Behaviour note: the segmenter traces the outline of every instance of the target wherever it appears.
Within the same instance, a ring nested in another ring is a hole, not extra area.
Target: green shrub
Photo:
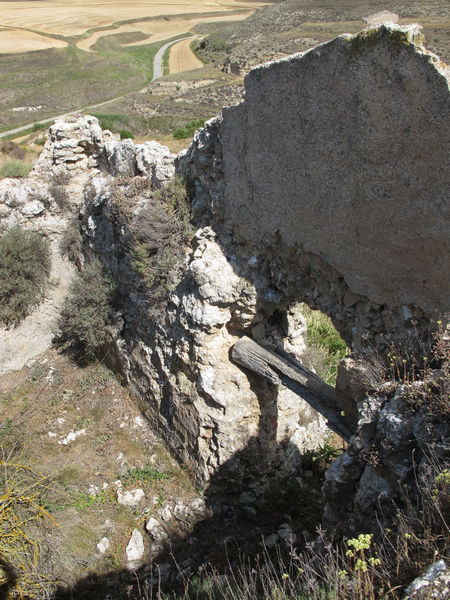
[[[83,267],[83,268],[72,284],[62,308],[58,325],[60,332],[55,341],[65,349],[71,353],[78,362],[85,364],[95,359],[96,355],[108,339],[107,328],[113,314],[113,307],[114,287],[111,280],[105,273],[101,264],[98,259],[93,259]]]
[[[120,138],[123,139],[133,139],[134,137],[133,133],[130,131],[126,129],[121,129],[119,132]]]
[[[135,467],[128,469],[128,473],[123,479],[127,482],[132,482],[132,483],[145,481],[154,482],[168,479],[169,475],[166,473],[158,471],[147,466],[143,468],[139,468]]]
[[[46,138],[45,136],[41,136],[37,138],[35,138],[34,143],[36,145],[40,146],[44,146],[46,142]]]
[[[31,170],[32,166],[26,164],[20,160],[16,159],[8,159],[0,168],[0,178],[19,178],[26,177]]]
[[[203,127],[205,123],[205,119],[200,119],[198,120],[194,120],[190,122],[186,123],[184,127],[176,129],[173,133],[173,137],[176,139],[184,139],[192,137],[199,128]]]
[[[124,114],[104,113],[94,113],[94,115],[99,121],[100,127],[105,130],[105,129],[116,133],[128,126],[129,126],[129,120],[128,116]]]
[[[8,326],[20,322],[43,298],[51,264],[49,244],[38,232],[25,231],[16,226],[8,230],[0,240],[0,322]]]

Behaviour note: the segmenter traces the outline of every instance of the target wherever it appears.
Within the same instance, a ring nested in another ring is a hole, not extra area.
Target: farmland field
[[[231,0],[178,0],[174,3],[165,3],[155,0],[88,2],[84,0],[35,0],[31,1],[0,1],[0,132],[118,97],[126,93],[140,90],[151,80],[153,73],[153,60],[157,51],[166,41],[193,34],[194,27],[202,23],[243,20],[265,3]],[[175,49],[175,69],[189,69],[202,64],[193,55],[189,43]]]

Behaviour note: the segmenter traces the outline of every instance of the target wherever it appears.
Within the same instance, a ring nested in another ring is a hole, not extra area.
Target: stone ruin
[[[419,26],[400,27],[388,23],[353,36],[347,34],[303,53],[253,69],[246,77],[246,101],[227,109],[195,134],[191,147],[175,160],[176,172],[187,180],[197,232],[186,254],[183,274],[159,322],[151,319],[126,255],[126,233],[115,226],[108,211],[112,178],[119,175],[147,177],[154,187],[171,175],[172,159],[167,149],[153,148],[154,154],[128,141],[118,142],[99,130],[95,118],[81,117],[66,128],[56,124],[37,169],[12,202],[8,183],[3,182],[0,212],[5,223],[20,222],[45,231],[44,215],[48,215],[56,238],[65,222],[49,196],[35,215],[26,215],[28,187],[35,178],[66,164],[75,179],[73,213],[79,214],[85,249],[96,253],[122,287],[124,300],[111,331],[110,357],[140,402],[143,411],[179,458],[191,467],[199,483],[211,481],[223,492],[261,491],[272,475],[285,476],[297,472],[302,453],[327,439],[326,420],[310,407],[312,397],[307,374],[299,374],[305,326],[299,305],[303,302],[328,314],[353,351],[385,348],[387,341],[402,344],[428,334],[448,310],[449,227],[448,221],[449,68],[424,48]],[[341,406],[326,387],[327,407],[342,417],[337,424],[351,445],[329,472],[329,519],[340,512],[339,497],[346,497],[346,511],[368,515],[382,494],[391,494],[397,480],[411,476],[411,464],[396,463],[389,454],[378,469],[363,462],[362,450],[383,435],[389,440],[393,454],[402,458],[421,444],[419,416],[408,424],[406,437],[394,426],[403,410],[401,398],[357,399],[349,375],[351,364],[343,370],[347,397]],[[232,361],[232,349],[246,337],[269,362],[250,371],[247,357]],[[427,429],[427,439],[448,440],[448,427]],[[135,219],[147,208],[144,200],[135,206]],[[82,194],[88,180],[90,192]]]

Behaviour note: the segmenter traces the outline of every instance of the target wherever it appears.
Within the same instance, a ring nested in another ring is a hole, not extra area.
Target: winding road
[[[30,123],[26,125],[6,131],[0,133],[0,139],[13,134],[19,134],[31,128],[35,125],[43,125],[51,123],[57,119],[73,115],[80,112],[98,108],[123,99],[131,95],[145,90],[147,86],[140,90],[127,93],[118,97],[113,98],[104,102],[93,105],[82,107],[66,113],[42,120]],[[153,75],[151,82],[163,75],[163,57],[166,50],[172,45],[192,37],[193,36],[187,36],[185,37],[170,41],[163,45],[157,52],[154,58],[153,69]]]

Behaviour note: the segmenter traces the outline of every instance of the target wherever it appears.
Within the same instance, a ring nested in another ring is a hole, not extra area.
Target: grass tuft
[[[305,364],[314,369],[317,374],[328,383],[334,386],[336,382],[338,364],[350,351],[334,327],[330,318],[322,312],[310,309],[306,306],[304,312],[307,324],[307,344],[308,348],[304,356]]]
[[[17,159],[13,158],[6,161],[0,168],[0,178],[23,178],[27,176],[33,167]]]

